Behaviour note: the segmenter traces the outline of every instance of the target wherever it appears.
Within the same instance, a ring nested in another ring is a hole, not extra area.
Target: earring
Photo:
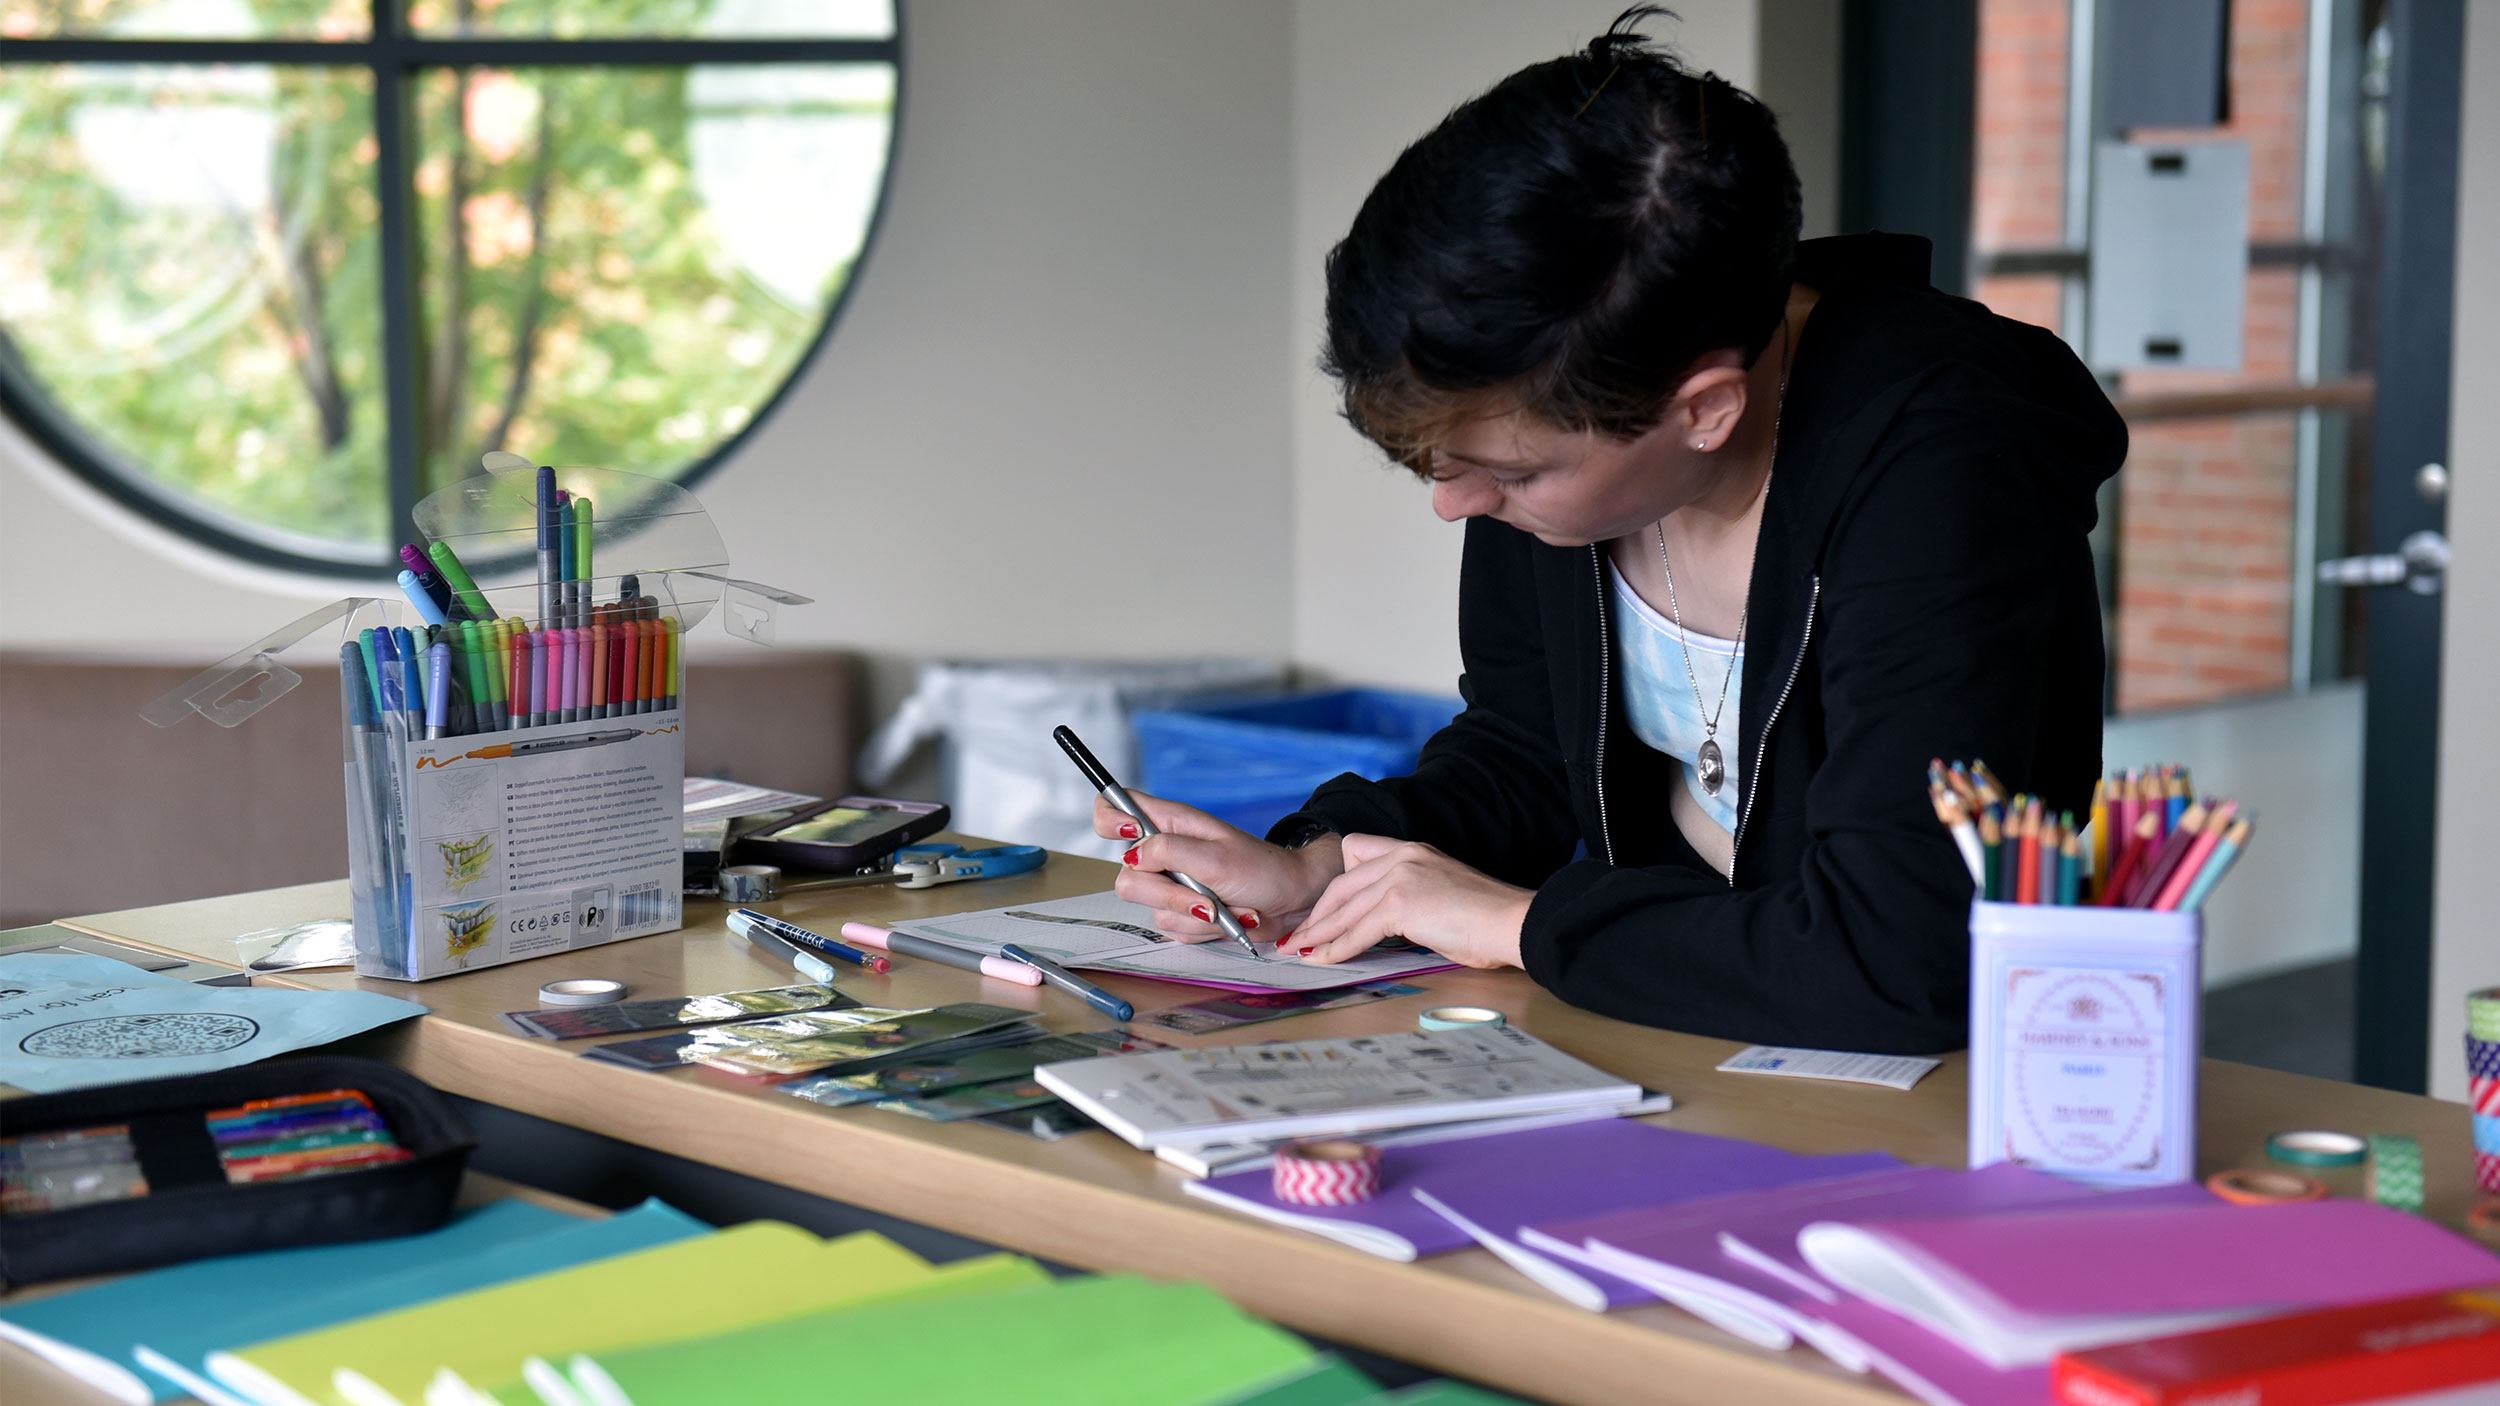
[[[1707,442],[1703,440],[1695,440],[1693,443],[1693,448],[1698,451],[1706,451],[1708,447]]]

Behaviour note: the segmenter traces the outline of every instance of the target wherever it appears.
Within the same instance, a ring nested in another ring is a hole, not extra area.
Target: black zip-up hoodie
[[[1537,889],[1521,937],[1525,969],[1567,1002],[1638,1023],[1748,1041],[1872,1052],[1935,1052],[1966,1044],[1970,878],[1925,793],[1928,760],[1982,757],[2008,785],[2080,813],[2099,767],[2104,650],[2088,537],[2098,488],[2124,460],[2126,429],[2097,384],[2057,336],[1930,288],[1926,240],[1864,234],[1802,244],[1795,277],[1822,295],[1799,338],[1752,572],[1738,733],[1741,787],[1732,876],[1721,877],[1682,839],[1667,806],[1681,764],[1637,740],[1624,713],[1602,546],[1557,548],[1488,518],[1468,523],[1459,598],[1465,710],[1424,748],[1413,775],[1375,782],[1340,776],[1270,833],[1326,827],[1426,842],[1498,878]]]

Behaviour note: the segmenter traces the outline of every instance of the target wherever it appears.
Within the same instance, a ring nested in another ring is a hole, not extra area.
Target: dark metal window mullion
[[[418,541],[412,510],[419,497],[420,456],[417,376],[421,310],[414,265],[413,107],[410,96],[415,71],[400,41],[399,0],[372,0],[373,62],[371,66],[382,309],[381,317],[385,378],[386,455],[385,478],[389,519],[382,560],[386,568],[399,543]]]

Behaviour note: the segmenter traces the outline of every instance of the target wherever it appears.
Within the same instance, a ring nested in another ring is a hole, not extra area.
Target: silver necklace
[[[1715,738],[1744,641],[1749,610],[1749,599],[1740,609],[1739,628],[1716,708],[1704,719],[1705,739],[1698,751],[1695,769],[1705,795],[1715,799],[1727,780],[1724,753]],[[1704,703],[1690,655],[1689,641],[1682,623],[1661,522],[1653,524],[1670,604],[1671,619],[1677,628],[1679,644],[1699,717]],[[1775,468],[1790,365],[1790,339],[1785,317],[1782,330],[1783,350],[1782,370],[1775,405],[1774,427],[1763,495],[1767,498],[1770,471]]]

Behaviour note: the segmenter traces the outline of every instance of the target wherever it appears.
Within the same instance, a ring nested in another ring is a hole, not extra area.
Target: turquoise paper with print
[[[0,957],[0,1082],[40,1093],[221,1070],[333,1041],[427,1012],[423,1005],[374,993],[197,986],[99,955],[36,952]]]

